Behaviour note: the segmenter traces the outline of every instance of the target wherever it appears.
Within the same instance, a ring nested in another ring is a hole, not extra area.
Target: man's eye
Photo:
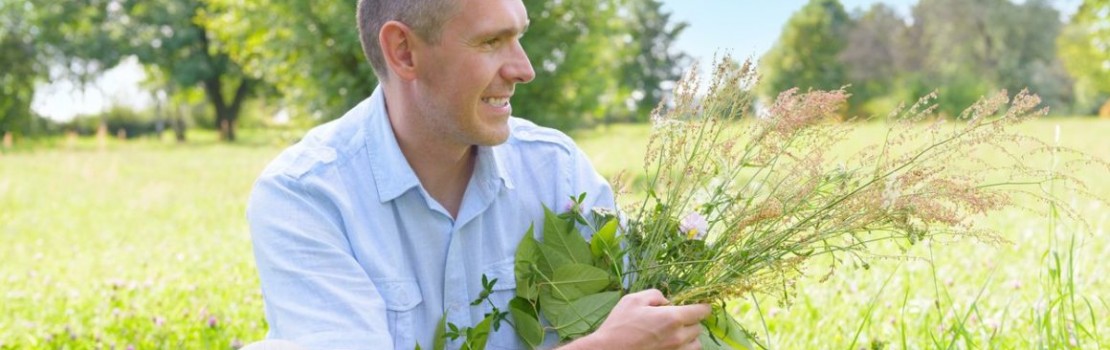
[[[483,45],[490,46],[495,46],[500,43],[501,39],[499,38],[492,38],[483,42]]]

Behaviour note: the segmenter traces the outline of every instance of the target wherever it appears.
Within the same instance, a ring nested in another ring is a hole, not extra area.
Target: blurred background
[[[265,336],[266,327],[244,213],[252,182],[264,166],[310,128],[336,118],[369,95],[377,83],[361,51],[355,25],[355,1],[263,0],[0,0],[0,349],[236,348]],[[847,89],[852,95],[844,116],[881,116],[936,90],[939,118],[955,118],[981,97],[1000,90],[1032,90],[1050,110],[1048,117],[1023,127],[1026,135],[1108,159],[1110,147],[1110,0],[844,0],[736,1],[714,0],[524,0],[532,23],[522,42],[538,75],[532,83],[517,87],[513,114],[569,132],[607,178],[639,166],[650,129],[650,111],[670,97],[674,82],[699,62],[701,73],[722,53],[758,62],[757,109],[786,89]],[[923,259],[874,264],[869,271],[843,271],[821,287],[801,291],[792,304],[741,301],[733,311],[775,348],[1109,348],[1110,268],[1097,260],[1110,254],[1103,232],[1110,223],[1110,208],[1077,195],[1073,210],[1087,222],[1070,224],[1017,209],[984,218],[1014,243],[997,247],[968,244],[955,248],[910,252]],[[1087,194],[1110,199],[1107,167],[1069,174],[1088,183]],[[883,138],[882,126],[860,124],[860,140]],[[1052,167],[1054,160],[1026,160]],[[1045,203],[1019,203],[1025,207],[1043,207]]]
[[[850,115],[882,115],[896,105],[938,90],[942,112],[952,116],[989,91],[1030,89],[1040,95],[1055,115],[1097,115],[1110,96],[1110,66],[1106,2],[1095,0],[1020,1],[992,0],[789,1],[766,3],[734,1],[607,0],[603,1],[527,1],[533,28],[522,41],[539,75],[514,98],[515,114],[565,131],[607,123],[647,121],[650,110],[668,95],[672,83],[696,60],[707,66],[718,51],[758,61],[764,82],[759,93],[767,100],[788,87],[831,89],[851,85]],[[369,94],[377,83],[361,52],[354,27],[353,1],[321,4],[306,1],[170,0],[97,0],[73,1],[3,0],[0,20],[3,75],[0,81],[0,132],[13,134],[16,139],[66,133],[93,134],[102,123],[113,136],[121,129],[131,138],[172,130],[182,139],[190,128],[219,130],[223,140],[234,141],[237,128],[306,127],[335,118]]]

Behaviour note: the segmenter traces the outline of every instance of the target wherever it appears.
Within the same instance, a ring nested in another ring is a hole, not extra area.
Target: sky
[[[721,50],[729,50],[737,58],[758,58],[771,48],[789,17],[808,1],[802,0],[759,1],[755,0],[663,0],[664,10],[672,13],[672,20],[686,22],[690,24],[675,42],[676,49],[687,53],[704,65],[709,64],[714,54]],[[78,91],[72,83],[62,82],[45,86],[37,91],[31,108],[42,114],[57,120],[67,120],[78,114],[92,114],[102,110],[113,104],[124,104],[143,109],[152,104],[153,98],[139,87],[145,77],[139,65],[132,60],[108,72],[96,82],[97,88]],[[857,9],[863,10],[878,2],[888,4],[906,17],[917,0],[840,0],[849,13]],[[1075,11],[1081,0],[1055,0],[1054,4],[1066,16]]]

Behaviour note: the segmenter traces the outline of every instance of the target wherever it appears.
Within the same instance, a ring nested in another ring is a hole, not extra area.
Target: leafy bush
[[[101,123],[104,122],[109,132],[116,135],[120,130],[124,130],[128,138],[133,138],[158,133],[160,121],[151,111],[139,111],[123,106],[115,106],[99,114],[78,117],[66,124],[66,129],[72,130],[81,135],[92,135],[96,133]],[[162,128],[170,128],[166,121]]]

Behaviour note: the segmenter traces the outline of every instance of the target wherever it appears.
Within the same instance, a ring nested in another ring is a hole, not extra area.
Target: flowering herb
[[[1010,205],[1014,196],[1032,196],[1055,204],[1054,208],[1074,218],[1074,211],[1042,188],[1044,184],[1065,182],[1094,199],[1082,182],[1063,171],[1040,170],[1025,164],[1023,157],[1063,153],[1077,156],[1067,166],[1094,165],[1110,168],[1108,163],[1018,134],[1012,127],[1045,114],[1038,97],[1023,91],[1011,98],[1004,92],[982,99],[954,121],[933,118],[935,93],[907,108],[899,107],[885,119],[890,126],[886,138],[846,156],[834,152],[858,123],[844,123],[839,113],[849,96],[845,91],[785,91],[761,114],[753,115],[750,103],[757,78],[751,63],[736,64],[727,57],[718,63],[703,96],[697,75],[691,74],[677,85],[673,108],[653,111],[653,130],[645,160],[645,198],[622,207],[622,215],[580,207],[583,197],[572,198],[568,212],[559,215],[545,209],[542,242],[529,231],[518,246],[516,267],[517,297],[508,306],[516,332],[531,348],[542,344],[546,331],[554,330],[562,341],[577,338],[595,331],[622,295],[655,288],[676,305],[711,303],[714,311],[703,323],[702,346],[707,349],[763,347],[726,312],[726,303],[756,293],[780,293],[788,298],[807,261],[821,255],[867,267],[870,248],[883,241],[905,246],[928,240],[966,237],[989,243],[1004,242],[1006,237],[976,225],[976,218]],[[1004,149],[1009,158],[994,159],[981,156],[983,149]]]

